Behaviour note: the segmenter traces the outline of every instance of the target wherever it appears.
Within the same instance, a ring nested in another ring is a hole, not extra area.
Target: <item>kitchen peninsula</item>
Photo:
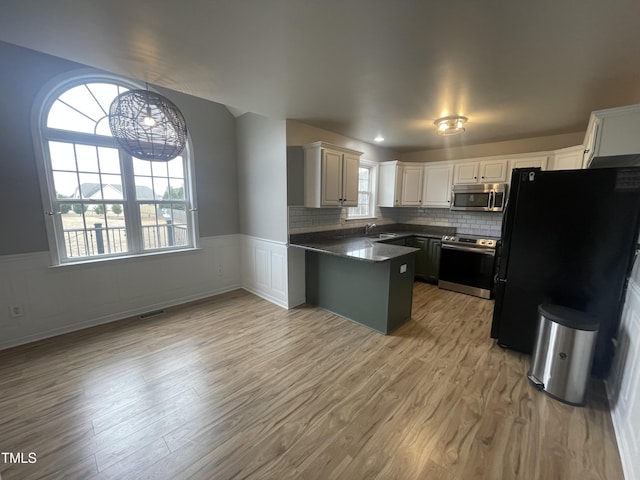
[[[289,245],[305,249],[306,287],[306,302],[318,306],[384,334],[389,334],[411,318],[413,287],[415,271],[415,259],[418,248],[384,243],[396,240],[378,234],[365,236],[354,232],[334,231],[292,235]],[[410,236],[410,232],[397,232],[398,237]]]

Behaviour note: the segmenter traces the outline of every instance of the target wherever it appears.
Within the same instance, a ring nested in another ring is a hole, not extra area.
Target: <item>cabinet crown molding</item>
[[[335,150],[339,151],[343,153],[348,153],[354,155],[359,156],[363,155],[363,152],[358,151],[337,145],[322,141],[316,141],[302,146],[306,150],[323,148],[328,149]]]

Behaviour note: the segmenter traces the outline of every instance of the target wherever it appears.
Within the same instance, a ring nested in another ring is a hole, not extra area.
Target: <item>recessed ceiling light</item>
[[[384,137],[383,137],[379,135],[374,138],[375,143],[376,142],[380,142],[384,141]]]

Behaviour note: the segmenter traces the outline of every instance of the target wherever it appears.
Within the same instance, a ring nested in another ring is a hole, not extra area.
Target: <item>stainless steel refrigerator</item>
[[[512,174],[509,198],[503,220],[501,246],[496,275],[495,304],[491,334],[500,346],[528,353],[532,352],[538,320],[537,310],[538,304],[555,304],[575,309],[595,316],[600,323],[592,374],[603,379],[608,374],[614,353],[614,343],[612,339],[616,336],[628,278],[633,262],[638,238],[640,211],[640,167],[626,167],[559,171],[541,171],[537,169],[515,169]]]

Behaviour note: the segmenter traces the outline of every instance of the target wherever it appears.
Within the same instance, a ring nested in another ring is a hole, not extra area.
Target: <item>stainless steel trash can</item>
[[[559,400],[572,405],[583,405],[587,383],[589,378],[599,326],[598,320],[582,312],[558,305],[544,304],[538,306],[539,321],[538,329],[533,352],[531,368],[528,378],[538,389]]]

